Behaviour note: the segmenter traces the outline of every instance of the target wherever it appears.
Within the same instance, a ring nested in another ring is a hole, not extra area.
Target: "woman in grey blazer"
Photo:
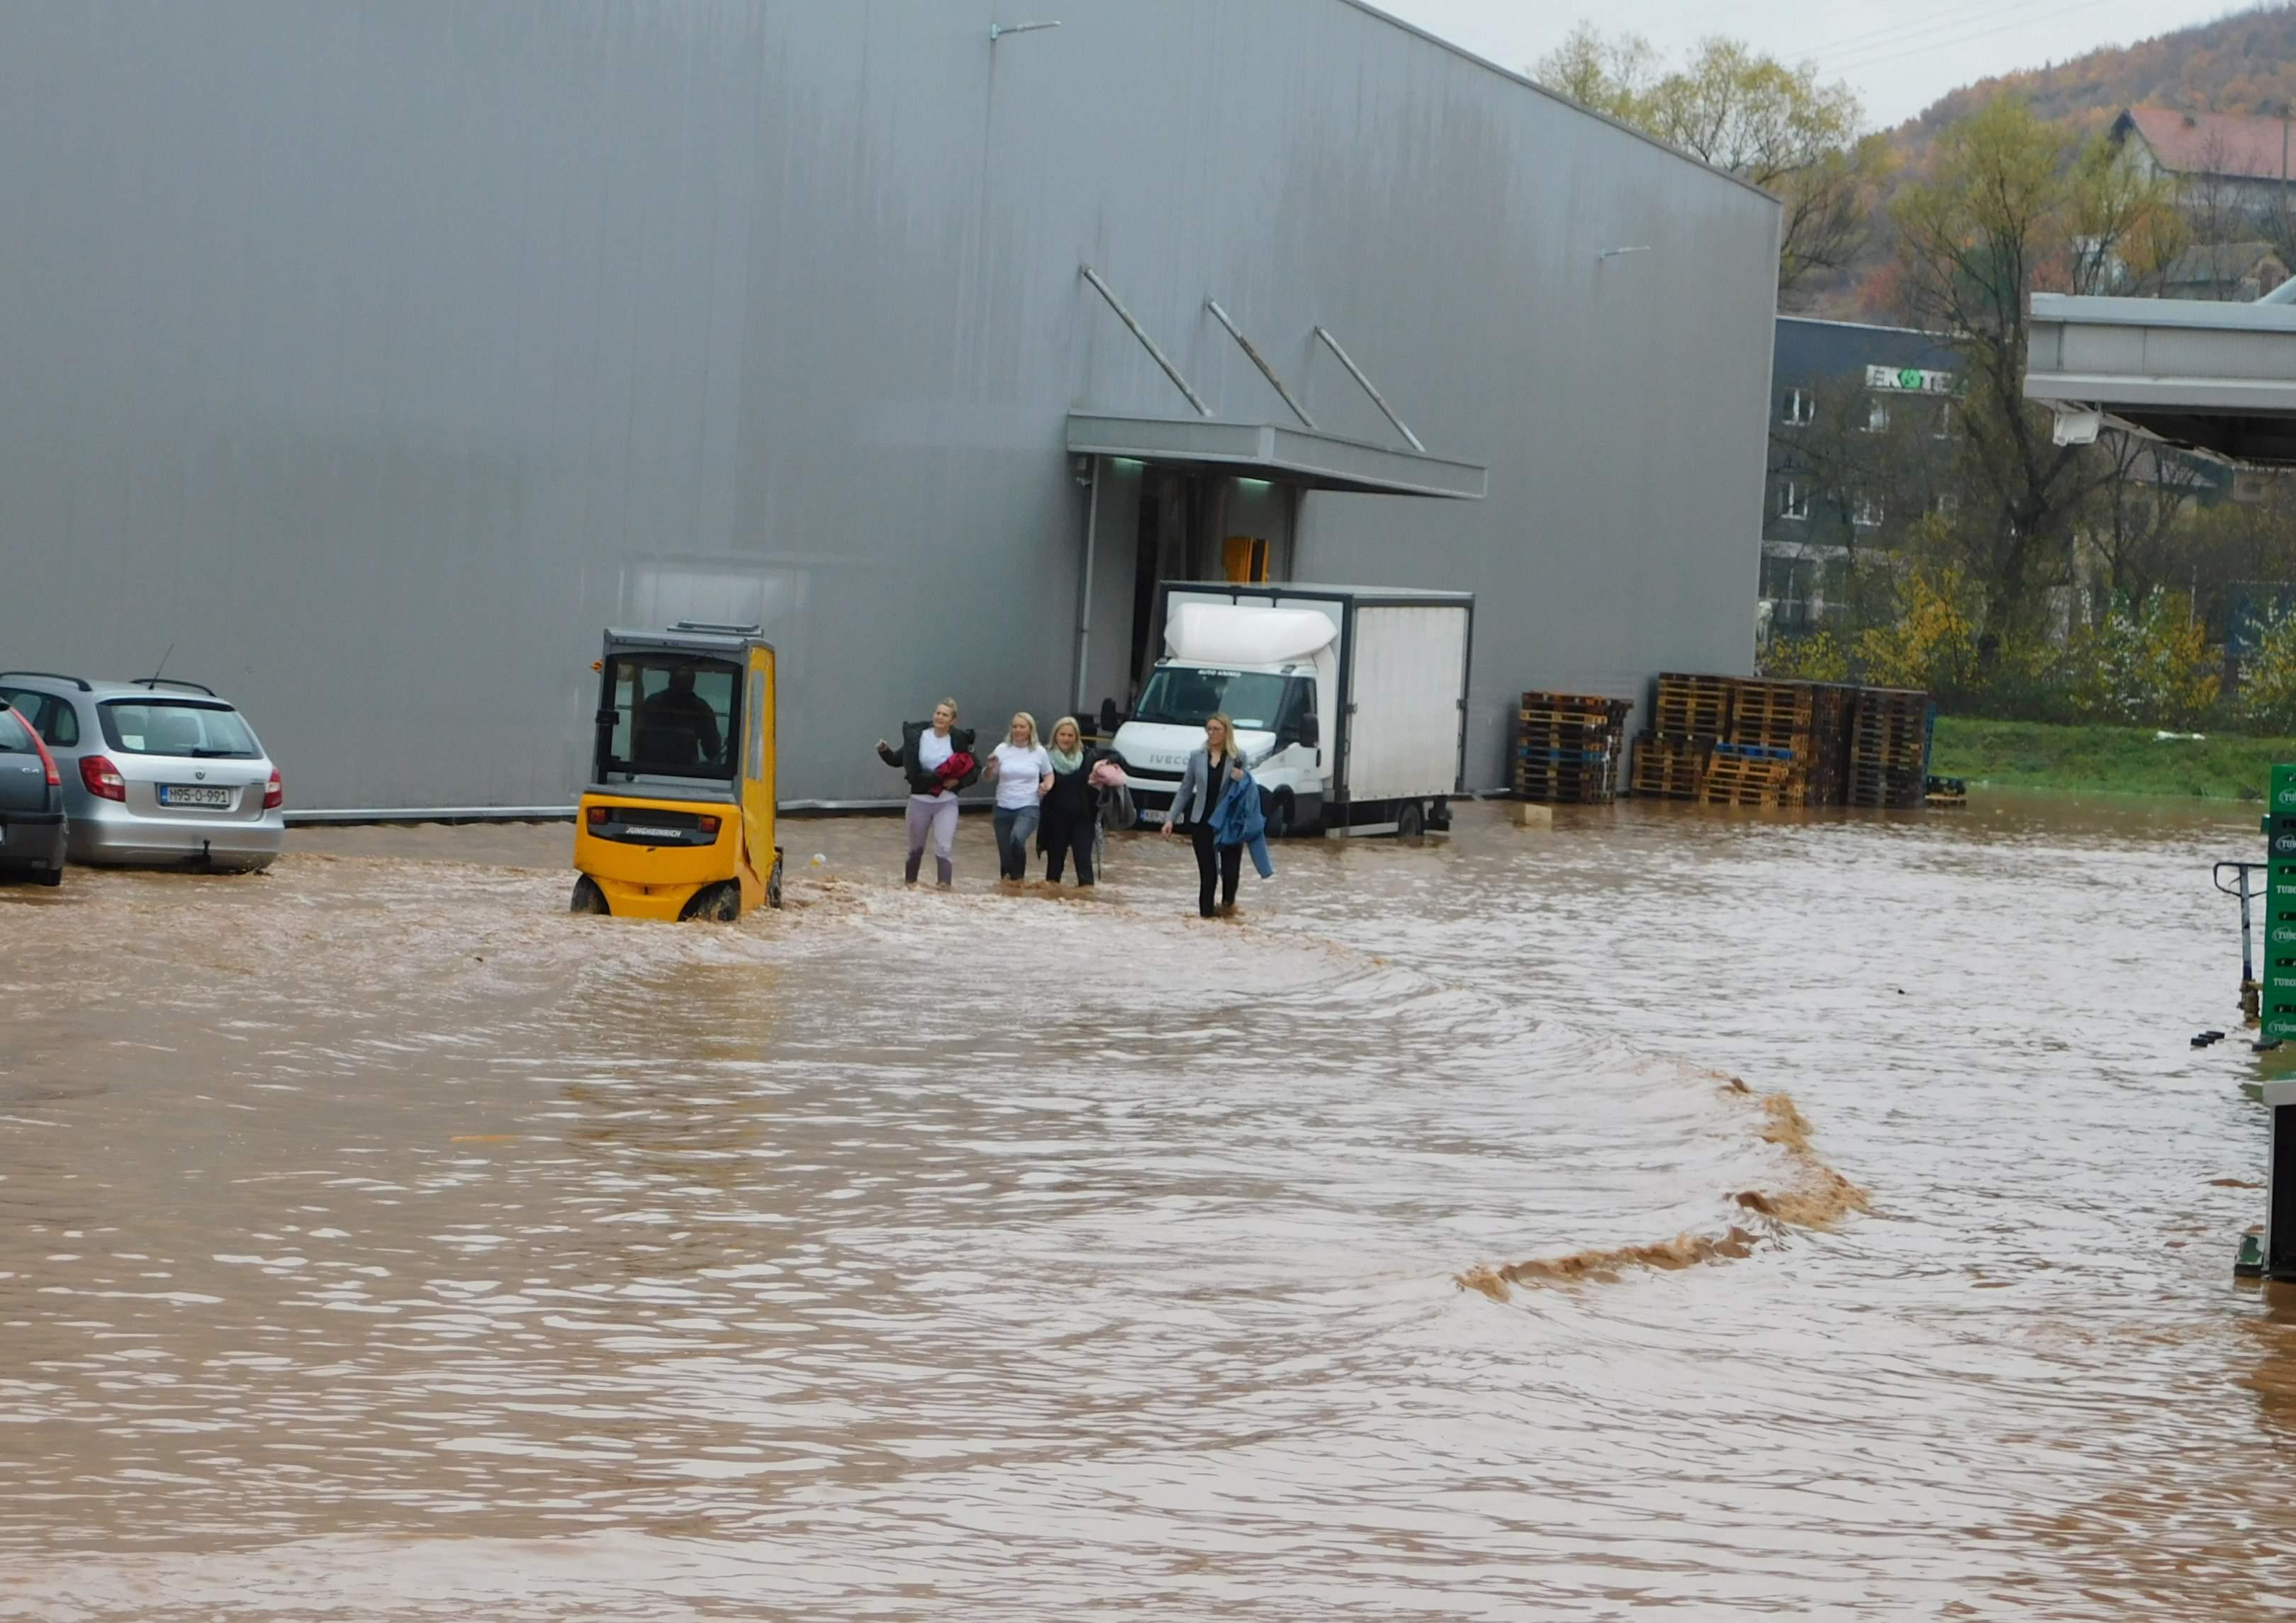
[[[1189,756],[1178,790],[1161,825],[1161,834],[1170,837],[1176,822],[1188,825],[1200,872],[1200,916],[1213,918],[1216,882],[1220,889],[1220,912],[1232,911],[1239,882],[1242,851],[1242,846],[1216,847],[1211,815],[1227,782],[1245,776],[1246,766],[1234,740],[1233,724],[1225,713],[1216,713],[1205,723],[1206,742]]]

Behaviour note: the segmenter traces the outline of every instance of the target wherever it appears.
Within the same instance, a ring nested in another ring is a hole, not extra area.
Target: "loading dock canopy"
[[[1265,423],[1074,414],[1068,420],[1068,447],[1071,454],[1123,458],[1194,471],[1270,480],[1325,490],[1480,500],[1487,493],[1487,470],[1480,465],[1349,439],[1316,430]]]
[[[2296,306],[2278,303],[2227,303],[2033,294],[2025,398],[2071,408],[2092,408],[2172,444],[2253,463],[2296,464]]]

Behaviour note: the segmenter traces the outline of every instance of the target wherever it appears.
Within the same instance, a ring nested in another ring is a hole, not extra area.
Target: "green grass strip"
[[[2013,722],[1939,717],[1935,725],[1931,772],[2000,786],[2257,800],[2262,799],[2273,764],[2296,762],[2296,740],[2210,734],[2203,738],[2162,737],[2152,728]]]

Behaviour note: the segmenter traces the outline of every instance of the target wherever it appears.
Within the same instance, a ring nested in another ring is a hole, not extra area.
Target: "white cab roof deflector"
[[[1168,626],[1167,647],[1170,657],[1204,663],[1242,665],[1277,665],[1306,660],[1336,639],[1339,627],[1331,617],[1313,610],[1189,602],[1182,603]]]

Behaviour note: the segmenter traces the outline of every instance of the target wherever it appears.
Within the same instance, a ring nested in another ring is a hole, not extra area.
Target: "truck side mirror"
[[[1318,719],[1312,712],[1299,717],[1294,725],[1293,732],[1298,742],[1308,748],[1318,748],[1320,742]]]
[[[1104,697],[1099,708],[1098,717],[1098,730],[1103,736],[1112,734],[1119,727],[1122,719],[1112,697]]]

